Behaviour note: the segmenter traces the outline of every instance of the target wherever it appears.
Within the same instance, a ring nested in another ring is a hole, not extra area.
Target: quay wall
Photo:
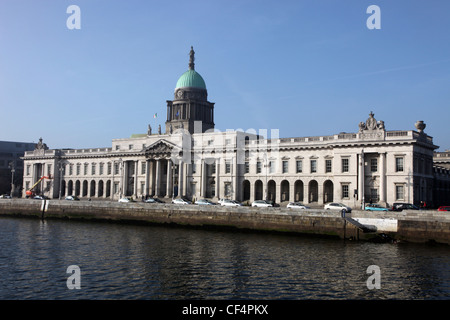
[[[6,199],[0,199],[0,216],[25,216],[49,219],[68,219],[159,224],[209,228],[233,229],[304,234],[364,240],[373,240],[381,233],[386,234],[393,239],[414,242],[432,242],[450,244],[450,214],[446,212],[439,212],[430,210],[411,212],[393,212],[381,213],[361,211],[356,210],[346,215],[364,224],[376,226],[377,233],[365,233],[354,225],[343,219],[340,212],[336,212],[320,209],[296,210],[281,207],[271,208],[232,207],[164,204],[154,204],[138,202],[128,203],[122,203],[107,201],[77,201],[55,200]]]

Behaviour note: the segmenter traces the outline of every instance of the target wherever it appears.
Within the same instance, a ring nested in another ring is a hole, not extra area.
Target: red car
[[[450,206],[442,206],[438,208],[438,211],[450,211]]]

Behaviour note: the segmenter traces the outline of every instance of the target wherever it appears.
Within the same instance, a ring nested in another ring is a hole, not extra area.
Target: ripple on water
[[[379,244],[279,235],[240,233],[172,228],[69,221],[41,221],[30,219],[0,218],[0,272],[2,276],[0,299],[296,299],[448,299],[450,291],[450,254],[448,247],[405,244]],[[68,290],[66,284],[67,276],[66,270],[69,265],[78,265],[81,270],[81,290]],[[366,283],[369,276],[366,271],[369,265],[379,265],[381,272],[381,290],[368,290]]]

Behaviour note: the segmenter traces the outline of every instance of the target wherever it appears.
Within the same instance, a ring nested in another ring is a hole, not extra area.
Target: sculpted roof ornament
[[[377,131],[385,131],[384,121],[377,121],[374,117],[374,113],[371,111],[368,118],[365,123],[360,121],[359,126],[359,132],[361,133],[365,131],[370,131],[368,132]]]
[[[47,145],[44,143],[42,138],[40,138],[38,143],[36,145],[35,143],[35,148],[33,152],[33,154],[37,156],[41,156],[45,155],[45,150],[47,150],[49,149]]]
[[[374,114],[371,110],[369,117],[366,121],[367,122],[360,122],[359,125],[359,131],[358,135],[359,139],[366,140],[383,140],[385,137],[385,128],[384,121],[377,121],[374,116]]]
[[[35,146],[35,150],[47,150],[49,149],[46,144],[41,141],[43,141],[42,136],[39,140],[39,141]]]

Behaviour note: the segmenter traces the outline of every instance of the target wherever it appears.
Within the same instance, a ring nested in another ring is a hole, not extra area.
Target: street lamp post
[[[12,160],[9,164],[11,169],[11,190],[10,195],[12,199],[13,196],[15,187],[14,189],[14,180],[15,166],[13,161]]]
[[[61,161],[60,163],[59,161],[59,169],[58,167],[59,173],[59,200],[61,200],[62,192],[62,180],[63,172],[65,171],[64,168],[65,163]]]

